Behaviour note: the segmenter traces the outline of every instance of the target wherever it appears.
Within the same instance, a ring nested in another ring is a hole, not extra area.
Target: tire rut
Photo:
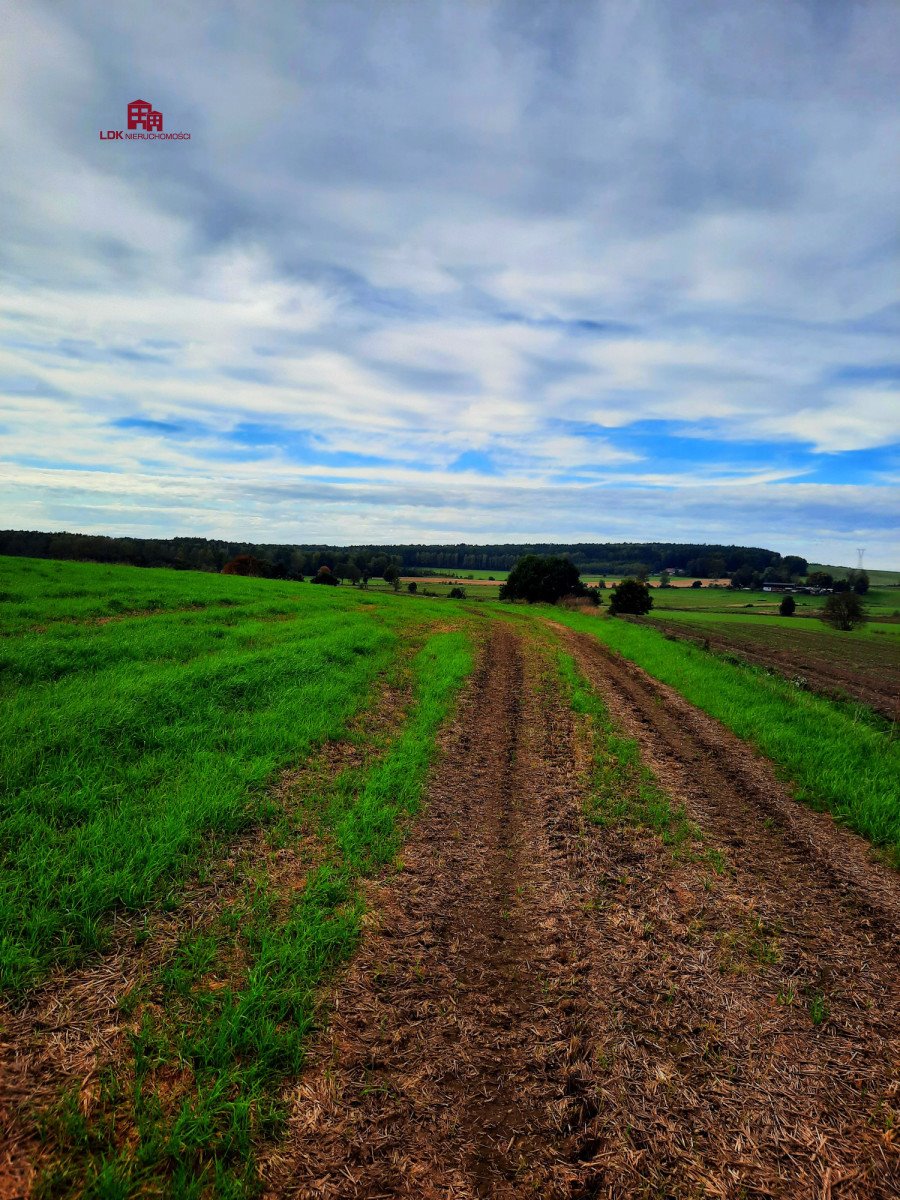
[[[376,919],[337,993],[330,1027],[293,1096],[293,1114],[288,1142],[270,1156],[266,1170],[269,1196],[463,1198],[571,1195],[568,1179],[579,1131],[594,1112],[586,1080],[591,1044],[582,1001],[584,914],[569,865],[575,858],[581,796],[571,715],[546,688],[546,664],[503,623],[495,622],[429,786],[428,807],[404,849],[402,870],[373,887],[368,900]]]
[[[604,695],[611,712],[640,743],[644,757],[672,792],[685,802],[692,816],[725,846],[739,852],[737,862],[767,884],[792,919],[797,917],[797,900],[807,915],[834,908],[845,916],[854,937],[863,929],[896,961],[900,943],[900,876],[877,861],[867,841],[836,824],[830,816],[810,809],[796,802],[770,763],[713,718],[694,707],[677,692],[586,634],[564,633],[587,677]]]
[[[605,898],[598,930],[606,957],[592,973],[611,1068],[594,1132],[618,1166],[595,1178],[583,1196],[764,1196],[872,1200],[900,1195],[900,1167],[893,1132],[900,1089],[900,990],[897,971],[898,879],[871,859],[868,846],[826,817],[798,806],[761,757],[674,692],[588,636],[556,626],[586,676],[600,692],[620,729],[638,740],[645,761],[731,863],[728,873],[717,878],[698,861],[673,862],[656,837],[638,830],[612,829],[605,836],[596,863],[607,857]]]

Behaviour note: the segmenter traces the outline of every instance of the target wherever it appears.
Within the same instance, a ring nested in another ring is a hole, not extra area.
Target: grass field
[[[132,910],[173,896],[201,849],[210,856],[250,824],[276,816],[267,787],[276,771],[340,734],[354,714],[369,702],[376,682],[405,645],[426,639],[433,616],[426,605],[404,604],[401,598],[267,581],[128,568],[6,560],[2,567],[0,666],[0,764],[6,788],[0,822],[4,859],[0,890],[0,979],[4,988],[29,983],[54,962],[70,962],[103,944],[106,915],[119,905]]]
[[[900,586],[900,570],[893,570],[871,569],[866,566],[865,570],[869,578],[872,587]],[[831,574],[837,579],[845,577],[855,568],[839,566],[829,564],[809,563],[809,571],[823,570]]]
[[[61,1094],[42,1117],[46,1138],[56,1146],[55,1166],[41,1177],[38,1194],[52,1196],[83,1188],[95,1196],[132,1196],[166,1175],[176,1196],[252,1194],[256,1170],[250,1147],[278,1127],[278,1081],[300,1066],[321,980],[356,945],[363,908],[358,881],[394,857],[408,815],[414,812],[441,725],[472,662],[464,612],[443,612],[390,595],[198,574],[6,560],[2,564],[2,769],[6,787],[0,819],[0,963],[3,990],[12,995],[107,948],[130,911],[132,945],[152,950],[128,992],[128,1010],[137,1016],[130,1052],[99,1080],[94,1112],[87,1123],[77,1097]],[[306,777],[300,793],[275,785],[283,768],[315,763],[319,750],[349,745],[345,769],[331,757]],[[284,877],[280,856],[312,835],[318,850],[303,862],[302,878]],[[402,700],[387,729],[368,725],[367,713],[387,687]],[[196,902],[211,882],[223,899],[206,918]],[[154,948],[174,925],[174,942],[157,966]],[[174,1084],[167,1064],[178,1061],[180,1084]],[[122,1127],[131,1129],[129,1149],[122,1149]]]
[[[739,613],[749,617],[777,615],[781,597],[761,590],[752,592],[736,592],[725,586],[694,588],[680,585],[685,581],[679,581],[679,585],[668,588],[653,587],[654,610],[670,612]],[[446,597],[454,586],[460,586],[465,590],[467,600],[489,601],[498,599],[499,589],[508,572],[499,571],[470,571],[456,575],[450,573],[433,578],[415,578],[417,595],[428,600],[428,594],[439,597]],[[871,619],[888,621],[900,618],[900,588],[873,586],[864,599]],[[824,597],[795,596],[797,608],[795,620],[817,617],[824,603]],[[369,581],[369,590],[380,594],[391,591],[391,586],[378,578]],[[581,577],[588,584],[596,584],[601,576],[587,574]],[[609,576],[604,579],[608,586],[615,582],[614,577]],[[400,590],[406,591],[409,580],[404,579]],[[891,573],[881,572],[887,580],[893,582]],[[489,581],[489,575],[494,575],[494,582]]]

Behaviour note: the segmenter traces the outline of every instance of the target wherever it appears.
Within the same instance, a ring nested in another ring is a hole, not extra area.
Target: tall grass
[[[725,662],[698,648],[666,639],[658,630],[619,620],[553,609],[554,619],[594,636],[681,693],[689,701],[716,718],[774,762],[781,775],[793,783],[799,799],[813,807],[831,812],[835,818],[885,848],[894,864],[900,868],[900,746],[890,734],[854,719],[849,712],[760,669]]]

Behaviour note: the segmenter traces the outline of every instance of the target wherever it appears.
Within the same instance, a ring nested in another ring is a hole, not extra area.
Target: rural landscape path
[[[337,988],[330,1023],[294,1089],[289,1135],[265,1163],[269,1197],[543,1198],[761,1196],[887,1200],[900,1192],[900,1171],[894,1139],[900,1060],[897,942],[900,887],[856,838],[793,802],[766,762],[680,698],[589,638],[558,627],[556,632],[677,803],[682,803],[728,866],[716,871],[702,854],[676,856],[653,834],[637,827],[592,824],[586,814],[593,750],[586,730],[562,694],[553,658],[525,624],[497,621],[441,750],[424,809],[404,850],[402,869],[370,886],[370,924],[361,949]]]

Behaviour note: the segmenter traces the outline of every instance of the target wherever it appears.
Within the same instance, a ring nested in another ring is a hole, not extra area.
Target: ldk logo
[[[163,133],[163,113],[153,108],[150,102],[138,98],[127,105],[127,132],[120,130],[108,130],[99,134],[100,140],[188,140],[191,136],[189,132]]]
[[[161,112],[153,109],[149,102],[142,100],[135,100],[127,105],[127,126],[129,130],[135,130],[141,127],[147,131],[163,131],[163,116]]]

